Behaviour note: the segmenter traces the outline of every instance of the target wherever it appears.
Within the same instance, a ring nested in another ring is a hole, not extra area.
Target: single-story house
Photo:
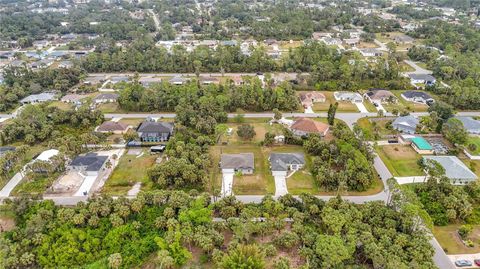
[[[463,185],[477,180],[478,177],[459,159],[455,156],[423,156],[424,159],[437,161],[445,170],[445,176],[449,178],[452,182],[452,184]]]
[[[170,83],[176,85],[182,85],[186,83],[187,81],[188,83],[188,79],[184,77],[182,77],[176,76],[178,77],[174,77],[169,80]]]
[[[392,39],[398,44],[410,44],[414,42],[414,38],[411,37],[407,35],[402,35],[404,34],[396,36]]]
[[[358,45],[360,43],[360,39],[358,38],[347,38],[343,40],[347,45],[354,46]]]
[[[68,103],[81,104],[81,100],[86,97],[85,95],[73,94],[68,94],[64,96],[61,99],[62,102]]]
[[[121,82],[127,82],[129,81],[129,77],[127,76],[113,76],[110,78],[110,82],[114,84]]]
[[[361,49],[359,50],[362,55],[362,56],[367,57],[375,57],[382,56],[383,53],[379,50],[375,48],[364,48],[366,49]]]
[[[139,137],[142,142],[161,142],[168,141],[170,137],[173,133],[173,123],[167,122],[158,122],[146,121],[141,123],[137,130]]]
[[[326,100],[325,95],[319,92],[313,92],[302,92],[299,94],[300,100],[302,104],[305,108],[313,105],[313,103],[321,102],[325,102]]]
[[[384,89],[378,88],[371,88],[363,95],[373,103],[379,103],[394,102],[398,101],[395,95],[389,91]]]
[[[119,94],[115,93],[102,93],[94,97],[92,101],[97,104],[105,103],[109,103],[116,102],[119,96]]]
[[[254,153],[240,153],[238,154],[222,154],[221,157],[220,166],[223,172],[239,172],[243,174],[253,174],[254,170]]]
[[[480,121],[476,120],[471,117],[465,116],[458,116],[454,118],[456,118],[462,122],[465,129],[468,133],[473,134],[480,134]]]
[[[272,172],[273,171],[295,171],[301,169],[305,164],[305,158],[303,153],[271,153],[269,159]]]
[[[411,145],[416,152],[420,154],[433,154],[434,152],[433,148],[427,140],[426,140],[422,137],[415,137],[411,139]]]
[[[324,37],[320,40],[323,42],[327,45],[329,46],[338,45],[339,45],[343,42],[340,39],[336,38],[326,37]]]
[[[432,75],[426,74],[410,74],[408,75],[410,79],[412,84],[424,84],[429,86],[434,84],[436,83],[436,79]]]
[[[204,85],[214,84],[218,84],[220,83],[218,79],[214,77],[200,77],[199,80],[200,83]]]
[[[75,158],[68,166],[68,170],[73,171],[79,172],[81,174],[85,174],[88,176],[98,176],[98,174],[105,166],[108,160],[108,156],[102,156],[95,153],[89,153],[85,155],[80,155]]]
[[[297,120],[293,122],[293,123],[290,127],[290,129],[295,135],[300,136],[305,136],[311,134],[318,134],[322,136],[324,136],[328,133],[329,129],[330,126],[327,124],[307,118],[301,118]]]
[[[419,124],[419,120],[413,116],[412,115],[409,115],[405,116],[397,117],[392,123],[393,128],[403,133],[410,134],[414,134],[416,131],[417,125]]]
[[[148,87],[155,83],[161,83],[162,79],[161,78],[153,77],[142,77],[139,79],[139,83],[143,85],[144,87]]]
[[[31,65],[30,65],[32,69],[45,68],[51,66],[54,62],[54,60],[50,59],[42,59],[36,62],[31,63]]]
[[[125,124],[113,121],[106,121],[101,124],[101,125],[96,127],[95,130],[97,132],[101,133],[105,133],[124,134],[129,128],[129,126]]]
[[[43,93],[30,95],[20,100],[20,103],[25,104],[32,104],[44,102],[51,101],[56,99],[56,94],[54,93],[49,92],[45,92]]]
[[[60,68],[69,68],[73,67],[73,63],[70,61],[61,61],[58,66]]]
[[[434,100],[429,94],[422,91],[409,90],[411,91],[406,91],[401,94],[402,98],[403,98],[408,101],[416,103],[425,104],[434,102]]]
[[[350,101],[354,103],[361,103],[363,102],[363,98],[360,94],[355,92],[350,92],[340,91],[338,92],[334,92],[334,96],[335,100],[340,101]]]

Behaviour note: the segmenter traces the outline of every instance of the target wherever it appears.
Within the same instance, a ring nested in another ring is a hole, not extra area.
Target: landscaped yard
[[[102,192],[111,195],[126,195],[135,183],[140,182],[142,183],[141,190],[148,190],[154,184],[147,178],[147,170],[155,164],[155,161],[160,155],[151,155],[147,149],[143,150],[143,155],[139,156],[135,155],[129,155],[127,151],[120,159],[118,164],[105,184],[103,188]]]
[[[476,136],[469,136],[466,144],[466,148],[470,154],[475,155],[480,155],[480,137]],[[470,144],[474,144],[476,146],[476,150],[472,151],[468,148],[468,144],[469,146]]]
[[[435,226],[433,229],[433,233],[435,237],[447,254],[451,255],[454,254],[471,254],[480,252],[480,226],[478,225],[473,226],[474,228],[469,238],[474,242],[474,247],[469,247],[465,246],[458,235],[457,231],[461,225],[459,224],[451,224],[446,226]]]
[[[254,153],[254,173],[251,175],[234,176],[233,185],[233,192],[238,195],[247,194],[251,195],[264,194],[274,194],[275,188],[274,179],[270,172],[268,161],[268,154],[263,148],[256,144],[252,143],[245,143],[247,144],[231,146],[232,145],[224,146],[220,145],[211,147],[212,168],[210,172],[212,186],[210,186],[210,190],[220,190],[221,188],[222,180],[221,170],[219,167],[220,156],[224,153],[228,154],[243,153]]]
[[[415,152],[411,146],[407,145],[388,145],[384,146],[380,146],[376,147],[376,151],[378,155],[382,160],[393,175],[394,176],[404,177],[409,176],[419,176],[424,175],[424,173],[417,163],[421,156]]]
[[[314,103],[313,108],[314,112],[321,111],[328,111],[329,106],[330,104],[334,104],[336,101],[333,95],[334,92],[326,91],[322,91],[326,98],[326,101],[322,103]],[[359,111],[356,105],[350,102],[340,101],[337,110],[337,112],[357,112]]]
[[[394,104],[385,104],[383,105],[385,109],[389,112],[392,112],[393,109],[397,109],[397,111],[401,112],[405,110],[411,112],[424,112],[428,111],[428,105],[424,104],[420,104],[412,102],[410,102],[404,99],[401,95],[404,91],[394,90],[393,89],[392,93],[397,97],[398,103]]]

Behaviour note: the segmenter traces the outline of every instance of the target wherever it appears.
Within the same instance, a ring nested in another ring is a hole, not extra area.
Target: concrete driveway
[[[363,103],[359,103],[355,102],[354,103],[357,107],[361,113],[367,113],[370,111],[368,111]]]
[[[272,171],[272,174],[274,178],[275,184],[275,196],[280,196],[284,195],[288,193],[286,182],[286,171]]]
[[[234,171],[224,170],[222,170],[222,184],[221,195],[222,197],[229,196],[233,195],[233,183]]]

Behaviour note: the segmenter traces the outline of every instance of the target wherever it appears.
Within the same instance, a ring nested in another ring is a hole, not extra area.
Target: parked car
[[[474,261],[475,265],[480,266],[480,259],[475,259]]]
[[[467,260],[457,260],[456,262],[455,260],[455,265],[458,267],[467,267],[472,266],[472,262],[471,262]]]

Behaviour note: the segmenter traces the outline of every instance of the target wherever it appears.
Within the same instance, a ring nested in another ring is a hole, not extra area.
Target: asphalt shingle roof
[[[455,156],[424,156],[423,158],[437,161],[445,170],[445,174],[448,178],[453,179],[459,179],[476,180],[477,176],[459,159]]]
[[[222,154],[221,157],[221,168],[224,169],[229,169],[254,168],[254,157],[253,153],[240,153],[238,154]]]
[[[274,171],[287,171],[290,164],[301,164],[301,165],[305,164],[305,161],[304,154],[300,153],[271,153],[270,156],[271,170]]]
[[[89,153],[89,154],[82,156],[78,156],[72,161],[70,165],[73,166],[86,166],[86,171],[99,171],[106,161],[107,161],[108,157],[106,156],[102,156],[98,155],[95,153]]]

